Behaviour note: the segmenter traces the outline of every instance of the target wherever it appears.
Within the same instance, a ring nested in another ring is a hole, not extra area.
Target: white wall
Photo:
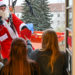
[[[15,13],[16,16],[21,19],[22,13]]]
[[[51,25],[54,29],[59,28],[57,27],[65,26],[65,12],[52,12],[53,15],[52,20],[53,21]]]

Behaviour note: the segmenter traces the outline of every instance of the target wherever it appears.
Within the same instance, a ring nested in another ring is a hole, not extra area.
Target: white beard
[[[9,12],[7,8],[5,11],[0,10],[0,17],[1,15],[3,20],[7,20],[9,16]]]

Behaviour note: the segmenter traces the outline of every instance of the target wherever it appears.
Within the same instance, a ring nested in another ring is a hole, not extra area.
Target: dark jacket
[[[30,49],[30,46],[28,46],[29,54],[28,52],[29,57],[39,63],[41,75],[67,75],[67,71],[66,70],[67,66],[66,61],[66,54],[64,52],[60,52],[60,54],[58,58],[57,59],[54,64],[54,68],[53,73],[51,71],[51,67],[48,67],[49,59],[50,61],[51,55],[52,53],[49,51],[41,51],[37,50],[33,51],[31,47]],[[28,42],[29,44],[29,41]]]

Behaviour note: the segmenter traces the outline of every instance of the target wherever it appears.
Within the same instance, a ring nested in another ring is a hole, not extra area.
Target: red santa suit
[[[19,35],[23,38],[25,39],[24,35],[25,36],[29,39],[31,38],[31,30],[27,29],[29,28],[25,28],[22,30],[23,25],[24,26],[26,26],[24,22],[19,19],[15,14],[12,14],[12,18],[15,29],[17,31],[18,35]]]
[[[12,14],[12,18],[15,29],[17,32],[19,36],[20,37],[21,37],[26,40],[27,37],[30,41],[31,37],[31,33],[32,34],[31,30],[28,29],[24,22],[18,18],[15,14]],[[26,27],[27,28],[22,29],[25,25]],[[33,49],[34,51],[34,46]]]
[[[0,51],[2,57],[4,58],[2,59],[7,58],[8,60],[10,53],[10,47],[12,40],[12,39],[16,38],[16,36],[13,31],[10,27],[6,28],[5,26],[1,25],[0,26],[0,38],[1,50],[0,49],[1,53]]]

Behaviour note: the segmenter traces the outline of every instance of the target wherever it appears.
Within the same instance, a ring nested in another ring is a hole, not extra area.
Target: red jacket
[[[10,53],[10,47],[12,39],[7,29],[8,28],[3,27],[5,26],[0,26],[0,37],[1,49],[1,54],[3,58],[8,58]]]
[[[12,40],[17,37],[13,31],[10,27],[11,26],[6,25],[6,28],[4,25],[0,25],[0,40],[1,50],[1,54],[3,58],[7,58],[8,60],[10,53],[10,48]]]
[[[26,28],[22,30],[20,29],[24,26],[26,26],[24,22],[18,18],[15,14],[12,14],[12,18],[15,29],[17,31],[18,35],[19,35],[23,38],[25,39],[25,37],[23,36],[26,36],[29,40],[31,37],[31,31],[27,28]]]

